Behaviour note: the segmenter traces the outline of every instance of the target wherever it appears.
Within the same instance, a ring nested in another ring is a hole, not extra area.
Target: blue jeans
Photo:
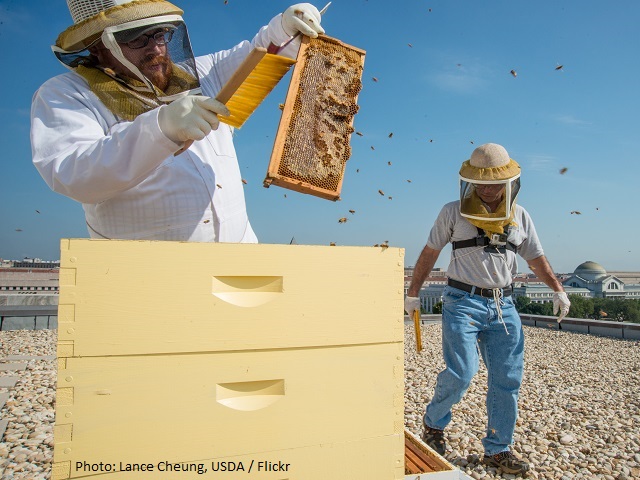
[[[438,374],[434,395],[426,410],[424,422],[427,427],[443,430],[450,423],[452,406],[460,401],[478,370],[480,352],[488,372],[488,389],[486,403],[488,419],[486,435],[482,441],[486,455],[493,455],[508,450],[513,441],[513,435],[518,412],[517,402],[523,373],[524,349],[524,337],[520,318],[516,310],[511,296],[503,298],[502,313],[503,324],[499,319],[494,299],[474,295],[447,285],[443,295],[442,346],[446,368]]]

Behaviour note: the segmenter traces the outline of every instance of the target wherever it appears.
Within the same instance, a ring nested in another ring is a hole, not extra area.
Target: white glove
[[[203,96],[188,95],[160,108],[158,119],[159,126],[164,135],[177,144],[194,140],[201,140],[213,130],[217,129],[219,125],[217,114],[226,116],[230,114],[226,106],[214,98]]]
[[[556,315],[560,312],[557,322],[560,323],[563,318],[569,313],[571,303],[566,293],[564,292],[554,292],[553,297],[553,314]]]
[[[324,34],[325,32],[321,25],[321,14],[315,6],[309,3],[299,3],[287,8],[283,14],[282,19],[282,25],[284,30],[287,35],[292,36],[299,32],[312,38],[317,38],[318,34]]]
[[[420,300],[418,297],[414,297],[406,296],[404,302],[404,308],[406,312],[407,312],[410,318],[413,318],[414,312],[416,310],[420,311]]]

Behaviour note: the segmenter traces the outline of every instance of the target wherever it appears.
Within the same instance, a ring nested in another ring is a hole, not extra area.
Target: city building
[[[59,291],[59,262],[49,262],[38,259],[26,259],[22,261],[1,261],[0,274],[0,306],[51,305],[58,305]]]
[[[572,275],[562,282],[567,290],[572,288],[589,290],[591,297],[629,299],[640,299],[640,284],[636,283],[626,283],[630,280],[635,279],[637,283],[638,273],[632,272],[619,272],[623,275],[616,275],[609,273],[598,263],[591,261],[587,261],[578,266]]]
[[[598,298],[640,299],[640,272],[607,272],[599,263],[588,261],[579,265],[572,274],[558,274],[568,295],[577,295],[589,298]],[[513,297],[516,298],[521,296],[530,298],[532,302],[539,303],[552,302],[554,292],[533,274],[518,273],[514,279],[513,284]],[[446,271],[438,269],[428,277],[420,291],[421,306],[425,312],[432,313],[434,306],[442,301],[442,296],[446,281]],[[405,271],[405,296],[410,283],[413,267],[407,267]]]

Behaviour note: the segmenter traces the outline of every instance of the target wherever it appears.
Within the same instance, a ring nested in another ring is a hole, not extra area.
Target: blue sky
[[[414,264],[442,205],[457,198],[457,171],[476,146],[489,142],[501,143],[523,168],[520,202],[531,213],[551,264],[556,272],[572,272],[580,263],[592,259],[610,270],[640,270],[640,224],[637,213],[640,172],[638,153],[640,99],[639,88],[640,3],[635,0],[598,1],[592,0],[398,0],[393,2],[373,0],[334,0],[322,21],[328,35],[367,51],[355,128],[364,135],[351,137],[353,152],[346,169],[341,200],[336,203],[273,186],[267,189],[262,186],[289,79],[288,75],[235,136],[250,218],[262,243],[288,243],[294,236],[298,244],[368,246],[384,242],[406,249],[405,265]],[[0,197],[0,258],[18,259],[26,256],[59,259],[59,238],[87,236],[81,205],[49,190],[31,163],[29,111],[32,95],[45,80],[65,71],[50,52],[50,44],[72,22],[64,0],[0,0],[0,57],[4,63],[0,109],[0,142],[3,152]],[[291,4],[283,1],[187,0],[174,2],[183,9],[196,55],[225,49],[252,35],[272,17]],[[436,266],[446,268],[450,251],[446,248]],[[520,271],[528,271],[526,264],[520,259]],[[337,219],[347,216],[349,221],[340,225]]]

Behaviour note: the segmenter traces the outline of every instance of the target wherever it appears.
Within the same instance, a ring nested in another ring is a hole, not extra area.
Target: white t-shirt
[[[511,285],[513,276],[517,273],[517,261],[516,256],[511,250],[506,250],[504,254],[496,252],[486,252],[482,245],[452,250],[450,263],[447,269],[447,276],[452,279],[483,288],[502,288]],[[478,229],[466,219],[460,215],[460,201],[454,201],[443,206],[431,230],[427,243],[430,248],[441,251],[449,242],[471,239],[478,235]],[[516,225],[509,229],[508,241],[518,246],[518,254],[528,261],[536,258],[544,254],[532,220],[527,211],[516,203],[514,218]]]

